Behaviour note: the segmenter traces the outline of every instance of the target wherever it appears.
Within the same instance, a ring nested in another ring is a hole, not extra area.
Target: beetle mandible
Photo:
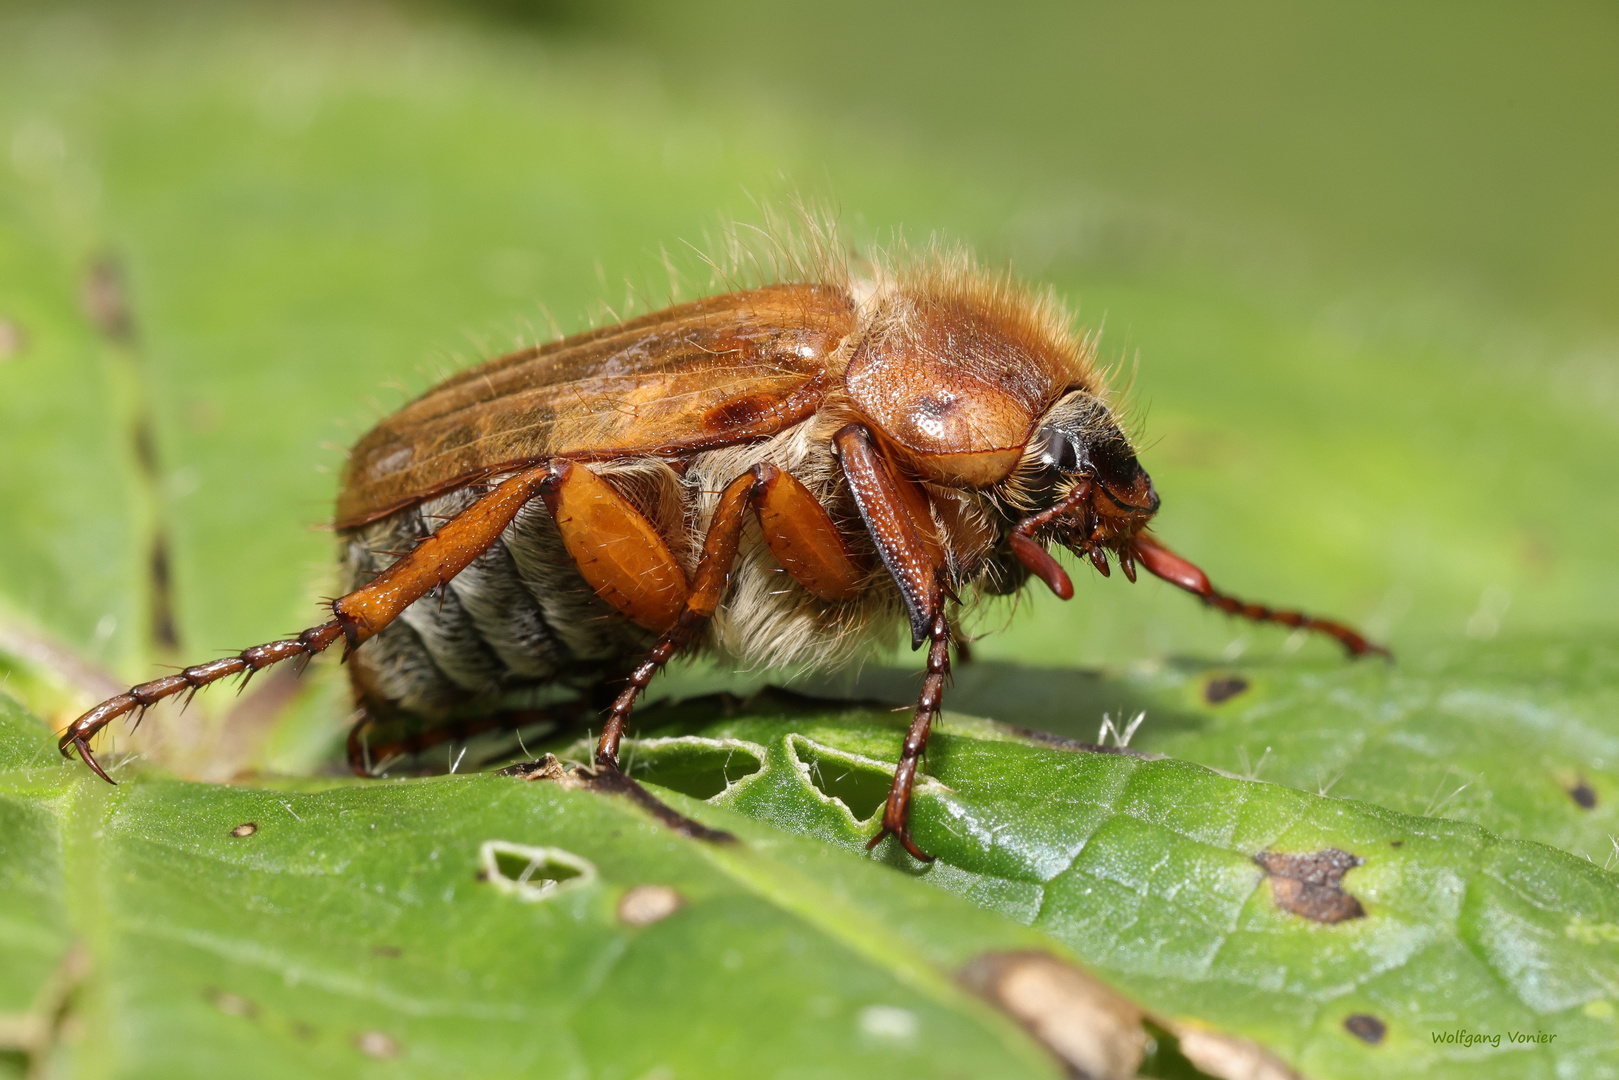
[[[934,248],[922,257],[875,265],[862,277],[824,254],[790,280],[710,297],[500,357],[452,376],[377,425],[350,453],[336,508],[346,594],[331,603],[332,619],[299,634],[145,683],[94,707],[66,729],[60,744],[105,778],[89,740],[112,719],[222,678],[317,654],[341,639],[360,716],[349,738],[351,766],[369,772],[365,731],[379,720],[408,714],[442,726],[482,716],[514,726],[527,714],[503,704],[525,691],[613,686],[594,765],[614,771],[633,705],[657,672],[680,651],[702,646],[752,665],[834,666],[891,636],[895,621],[908,620],[913,650],[926,645],[926,672],[873,845],[893,834],[915,858],[927,860],[906,829],[912,786],[950,671],[953,611],[964,595],[1013,593],[1034,575],[1065,600],[1074,586],[1047,548],[1059,544],[1108,574],[1110,555],[1133,583],[1138,566],[1232,615],[1326,633],[1354,656],[1387,652],[1342,623],[1235,600],[1147,531],[1160,499],[1116,417],[1092,337],[1076,334],[1058,302],[977,267],[965,253]]]

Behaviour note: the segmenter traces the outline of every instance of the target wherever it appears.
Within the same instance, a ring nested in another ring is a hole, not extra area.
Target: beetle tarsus
[[[98,762],[92,753],[87,742],[83,737],[73,739],[71,744],[72,748],[76,749],[81,759],[99,776],[108,783],[117,786],[117,781],[113,780]]]
[[[237,655],[186,668],[179,672],[132,687],[128,691],[100,703],[75,720],[61,737],[58,747],[66,757],[74,750],[100,775],[111,782],[88,752],[88,740],[113,720],[132,712],[136,713],[131,730],[137,729],[147,710],[163,699],[185,692],[188,700],[203,686],[233,675],[251,673],[285,659],[312,656],[336,641],[342,634],[339,622],[333,621],[306,631],[296,639],[274,642],[244,650]]]
[[[932,862],[932,857],[921,851],[909,837],[909,809],[919,762],[925,752],[931,727],[941,708],[943,693],[950,674],[949,648],[951,640],[951,631],[945,614],[941,611],[935,613],[928,629],[929,648],[927,669],[910,726],[907,731],[881,820],[881,830],[868,845],[868,849],[875,846],[885,835],[896,835],[913,856],[924,862]]]
[[[908,829],[903,828],[895,830],[885,826],[867,842],[866,848],[868,851],[873,849],[883,840],[891,835],[896,836],[904,848],[917,860],[924,863],[931,863],[935,861],[935,857],[922,851],[914,842],[911,837]]]

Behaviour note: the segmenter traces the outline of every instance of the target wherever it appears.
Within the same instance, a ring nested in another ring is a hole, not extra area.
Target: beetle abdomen
[[[648,647],[653,637],[618,614],[594,593],[569,558],[545,506],[537,500],[524,509],[500,537],[461,573],[410,606],[399,619],[361,647],[354,657],[356,681],[371,704],[433,718],[469,709],[475,712],[497,704],[522,705],[526,694],[558,683],[583,687],[601,680]],[[475,502],[483,490],[465,487],[347,534],[343,562],[344,588],[350,590],[369,581],[441,524]]]

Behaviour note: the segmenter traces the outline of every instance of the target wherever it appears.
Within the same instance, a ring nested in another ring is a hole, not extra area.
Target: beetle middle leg
[[[833,603],[854,595],[867,574],[819,502],[796,478],[764,462],[731,481],[724,489],[712,517],[692,583],[683,606],[654,647],[632,673],[608,713],[596,753],[597,764],[616,768],[619,749],[634,703],[660,669],[699,633],[721,601],[735,559],[748,509],[756,513],[767,546],[789,575],[814,596]],[[602,596],[616,605],[627,604],[639,584],[628,578],[598,584],[589,567],[580,568]],[[570,552],[590,548],[590,538],[558,512],[556,519]],[[639,514],[626,503],[618,513]],[[612,577],[597,566],[597,577]]]
[[[634,703],[660,669],[694,638],[717,607],[725,589],[737,552],[751,491],[760,481],[753,470],[727,484],[711,520],[693,580],[682,606],[657,643],[629,676],[627,683],[608,712],[596,752],[596,764],[616,770],[620,745]],[[557,524],[571,553],[576,545],[560,516]],[[612,596],[597,587],[605,598],[619,606]],[[588,567],[580,566],[588,580],[591,576]]]

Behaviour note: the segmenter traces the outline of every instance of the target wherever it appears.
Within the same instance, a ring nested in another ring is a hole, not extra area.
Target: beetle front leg
[[[58,745],[65,757],[75,752],[103,779],[113,782],[91,754],[89,740],[112,720],[187,690],[192,691],[232,675],[247,675],[292,657],[307,660],[344,638],[350,651],[382,630],[410,604],[451,579],[485,550],[540,488],[550,469],[540,466],[512,476],[427,538],[368,584],[332,602],[334,620],[303,631],[298,637],[253,647],[233,656],[190,667],[177,673],[136,686],[95,706],[72,723],[62,735]]]
[[[911,841],[907,825],[909,805],[918,763],[940,704],[949,669],[950,629],[944,611],[943,566],[935,547],[924,538],[931,534],[931,523],[917,520],[929,510],[919,487],[914,494],[924,500],[916,506],[905,494],[908,481],[889,467],[864,426],[850,423],[832,437],[840,466],[879,554],[898,587],[909,614],[914,646],[929,643],[927,671],[884,811],[881,830],[868,844],[868,849],[894,833],[909,852],[924,862],[932,860]]]
[[[930,628],[927,670],[910,727],[907,732],[884,811],[880,830],[867,844],[868,851],[889,835],[896,835],[909,853],[922,862],[932,862],[934,857],[921,851],[911,839],[908,826],[908,812],[919,760],[925,751],[932,724],[941,708],[943,691],[950,673],[949,651],[950,629],[943,611],[936,614]]]
[[[694,638],[719,605],[735,561],[751,493],[759,480],[754,470],[733,480],[724,490],[709,526],[691,587],[677,616],[642,662],[631,673],[627,683],[608,712],[596,753],[596,765],[617,770],[620,744],[636,700],[662,668]],[[572,552],[573,546],[564,531],[564,539]]]

